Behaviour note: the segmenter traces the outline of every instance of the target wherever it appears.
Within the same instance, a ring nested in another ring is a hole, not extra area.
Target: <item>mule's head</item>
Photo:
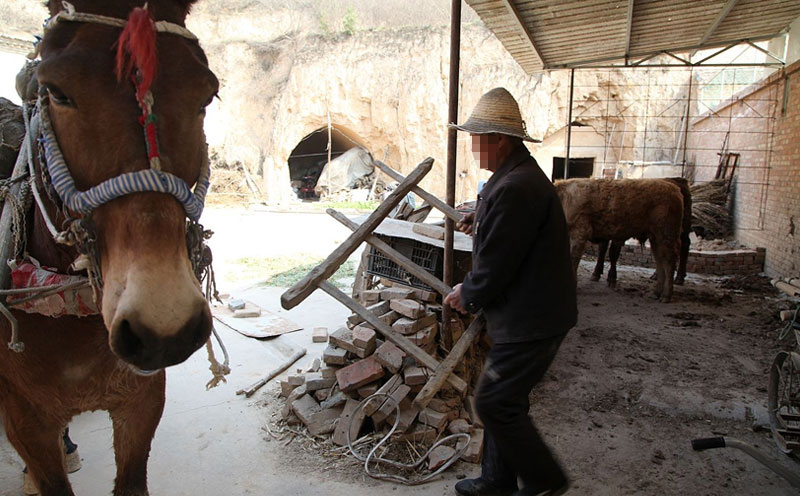
[[[96,230],[98,251],[103,281],[102,314],[110,335],[110,347],[120,358],[141,369],[154,370],[184,361],[208,339],[212,325],[210,312],[188,258],[185,235],[186,215],[183,205],[170,194],[145,192],[122,196],[94,209],[90,214]],[[58,22],[43,38],[38,76],[41,91],[48,93],[50,121],[77,190],[84,191],[120,174],[151,168],[140,118],[142,114],[130,75],[118,76],[116,55],[122,28],[91,22]],[[155,61],[146,62],[156,72],[150,89],[154,99],[153,112],[157,119],[156,131],[162,170],[180,178],[190,186],[195,184],[207,160],[203,127],[205,108],[218,91],[218,83],[198,42],[176,34],[159,32],[155,36]],[[126,20],[134,8],[143,6],[142,0],[72,0],[76,11]],[[192,0],[150,0],[148,8],[154,18],[182,26]],[[51,15],[62,9],[61,2],[50,0]]]

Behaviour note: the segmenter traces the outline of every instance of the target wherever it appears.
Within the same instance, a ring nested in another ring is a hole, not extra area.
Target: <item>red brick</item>
[[[368,358],[358,361],[337,371],[336,376],[340,389],[345,392],[353,390],[381,378],[384,374],[384,370],[378,362],[372,356]]]
[[[426,309],[424,305],[416,301],[409,299],[395,299],[390,301],[390,308],[404,316],[411,319],[417,319],[423,317],[426,313]]]
[[[402,366],[403,360],[406,356],[405,352],[391,342],[387,341],[377,348],[374,354],[375,359],[391,373],[397,373]]]

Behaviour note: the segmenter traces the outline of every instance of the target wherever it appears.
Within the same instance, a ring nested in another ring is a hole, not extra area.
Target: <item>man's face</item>
[[[495,172],[497,165],[497,159],[500,148],[501,140],[501,135],[497,134],[471,134],[472,144],[472,151],[474,158],[478,162],[481,169],[489,170]]]
[[[479,164],[481,169],[487,170],[495,173],[499,164],[500,166],[500,153],[503,146],[503,135],[499,134],[471,134],[472,138],[472,155]]]

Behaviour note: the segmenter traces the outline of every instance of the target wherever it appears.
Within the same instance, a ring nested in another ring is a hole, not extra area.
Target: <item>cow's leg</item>
[[[622,246],[625,243],[618,241],[612,241],[609,256],[610,267],[607,278],[607,282],[608,286],[614,289],[616,288],[617,278],[617,263],[621,252]]]
[[[44,417],[37,408],[25,399],[7,391],[0,396],[1,413],[9,442],[14,446],[26,465],[30,476],[36,485],[41,496],[74,496],[67,476],[62,439],[62,433],[67,424],[51,417]]]
[[[690,237],[688,231],[681,234],[681,244],[678,269],[675,284],[679,285],[683,285],[686,277],[686,269],[690,245]]]
[[[661,243],[662,256],[663,260],[662,264],[664,273],[663,279],[664,283],[660,301],[666,303],[670,301],[672,296],[674,278],[679,249],[679,241],[675,238],[668,239]]]
[[[659,299],[663,293],[664,287],[664,271],[663,273],[664,258],[660,248],[662,244],[657,238],[657,236],[651,236],[650,239],[651,251],[656,267],[655,275],[656,279],[655,288],[652,296],[656,299]]]
[[[573,272],[576,277],[576,283],[577,281],[577,270],[581,259],[585,250],[586,239],[582,239],[574,240],[570,239],[571,247],[571,255],[573,268]]]
[[[598,249],[597,262],[593,273],[591,277],[591,281],[599,281],[601,277],[603,272],[606,252],[608,248],[609,244],[609,240],[601,240],[598,244]]]
[[[163,411],[165,396],[165,375],[163,370],[134,394],[127,397],[123,402],[109,410],[113,423],[115,456],[117,469],[113,496],[147,496],[147,462],[151,447],[151,443]]]

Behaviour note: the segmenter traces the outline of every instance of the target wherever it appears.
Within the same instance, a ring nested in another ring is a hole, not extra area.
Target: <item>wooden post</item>
[[[443,386],[445,381],[451,374],[456,365],[461,361],[468,350],[483,329],[485,324],[484,320],[482,315],[478,315],[461,337],[445,359],[441,362],[439,366],[413,401],[414,406],[421,410],[425,408],[431,400],[439,391]]]
[[[460,55],[461,32],[462,0],[451,0],[450,56],[448,104],[448,124],[456,124],[458,120],[459,98]],[[457,159],[457,129],[448,127],[447,142],[446,187],[446,204],[451,207],[455,206],[456,171]],[[444,255],[443,260],[443,282],[450,286],[454,286],[454,238],[455,220],[447,216],[445,220]],[[441,328],[441,340],[445,348],[450,348],[453,344],[452,335],[450,325],[452,309],[446,304],[443,308],[443,320]]]
[[[424,283],[444,296],[450,293],[453,289],[445,284],[420,266],[393,248],[374,234],[370,234],[364,239],[367,243],[374,247],[392,261],[405,269]],[[333,209],[328,209],[327,213],[335,219],[353,231],[358,228],[358,224],[349,219],[343,214]]]
[[[427,158],[412,172],[368,218],[355,232],[329,255],[325,260],[312,270],[300,281],[287,290],[281,297],[282,307],[287,310],[293,308],[301,302],[316,289],[320,282],[327,280],[374,230],[393,209],[431,169],[434,161],[432,158]]]
[[[437,360],[413,343],[410,339],[394,330],[377,316],[326,280],[319,282],[319,288],[363,318],[387,339],[404,351],[421,365],[432,370],[437,370],[440,364]],[[467,383],[454,374],[447,374],[445,380],[461,393],[465,392],[468,387]]]

